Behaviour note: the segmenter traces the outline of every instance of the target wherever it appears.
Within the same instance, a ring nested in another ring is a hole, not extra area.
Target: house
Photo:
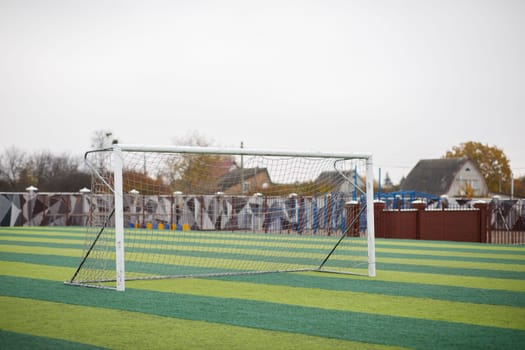
[[[256,192],[272,183],[267,168],[261,168],[257,167],[255,168],[236,168],[231,170],[219,178],[217,182],[217,190],[226,194],[250,194]]]
[[[449,197],[479,197],[486,196],[488,192],[488,188],[483,176],[475,163],[468,158],[464,157],[460,158],[427,159],[420,160],[407,176],[401,185],[401,191],[417,191],[440,196],[445,195]]]
[[[233,158],[223,157],[224,158],[220,158],[212,165],[211,170],[210,177],[217,178],[219,178],[223,176],[229,172],[237,168],[237,164]]]
[[[357,194],[361,193],[359,189],[362,191],[364,191],[366,184],[364,178],[359,176],[355,171],[351,170],[349,171],[345,171],[341,173],[337,171],[325,171],[320,174],[315,181],[319,185],[325,184],[329,186],[336,184],[337,187],[334,190],[348,194],[353,193],[355,189]],[[357,189],[355,188],[354,183],[357,185]]]

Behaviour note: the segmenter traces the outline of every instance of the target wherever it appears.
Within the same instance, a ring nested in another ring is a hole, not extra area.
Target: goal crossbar
[[[86,154],[94,152],[109,151],[117,149],[122,151],[144,153],[152,152],[157,153],[177,153],[200,154],[244,155],[272,156],[293,157],[330,158],[353,159],[372,159],[372,155],[365,153],[348,153],[311,151],[289,150],[282,149],[280,150],[269,149],[231,148],[192,146],[158,145],[126,144],[115,144],[110,148],[101,148],[88,151]]]

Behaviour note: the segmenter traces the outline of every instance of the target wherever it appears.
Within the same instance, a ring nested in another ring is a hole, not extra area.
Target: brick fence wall
[[[471,208],[451,209],[429,209],[425,202],[415,201],[410,209],[392,210],[385,209],[385,204],[379,201],[374,204],[375,228],[375,236],[379,238],[386,238],[432,240],[510,244],[525,244],[525,231],[520,229],[495,230],[491,228],[494,224],[494,205],[484,202],[475,202]]]

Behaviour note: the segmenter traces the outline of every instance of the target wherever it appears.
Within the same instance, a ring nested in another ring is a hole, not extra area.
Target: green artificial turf
[[[317,349],[415,348],[420,349],[516,349],[525,347],[525,247],[445,242],[430,242],[399,240],[377,240],[378,275],[374,278],[309,272],[234,276],[212,278],[128,281],[125,292],[66,286],[63,281],[70,279],[79,262],[84,246],[84,228],[25,228],[0,228],[0,349],[49,348],[155,348],[208,349],[213,348],[246,349],[254,348]],[[240,249],[231,234],[190,233],[186,236],[196,235],[209,238],[195,246],[185,242],[174,253],[187,256],[188,271],[198,271],[197,258],[204,256],[207,249],[213,248],[212,260],[227,265],[228,259],[272,259],[291,264],[304,253],[315,252],[309,240],[290,236],[276,237],[279,247],[270,249],[256,234],[246,239],[246,253],[231,254],[228,248]],[[147,273],[158,266],[129,258],[126,265],[128,271]],[[287,245],[299,243],[298,258],[286,257]],[[160,234],[147,238],[160,244],[166,237]],[[167,253],[163,249],[149,248],[151,254]],[[343,263],[346,256],[338,256],[334,263]],[[138,230],[130,233],[140,238],[143,232]],[[144,250],[137,245],[129,250]]]
[[[114,310],[134,312],[183,320],[200,321],[217,324],[307,335],[368,343],[373,343],[413,348],[423,348],[428,341],[425,337],[432,333],[435,343],[447,348],[463,349],[468,348],[478,348],[482,345],[486,348],[508,348],[524,339],[525,332],[519,330],[399,317],[323,309],[243,299],[220,298],[187,294],[129,289],[124,293],[63,286],[57,287],[56,283],[43,280],[9,278],[1,280],[0,291],[2,295],[17,295],[25,299],[45,301],[70,305],[77,305]],[[84,320],[85,332],[89,332],[93,323],[98,323],[87,313]],[[2,300],[2,308],[7,308],[12,304],[18,304],[15,299],[7,297]],[[139,323],[143,323],[142,318],[147,316],[136,314],[132,318]],[[378,333],[376,329],[384,329],[389,331]],[[28,315],[26,321],[36,314]],[[48,312],[43,311],[44,320]],[[111,317],[108,313],[105,317]],[[77,328],[77,332],[83,331]]]

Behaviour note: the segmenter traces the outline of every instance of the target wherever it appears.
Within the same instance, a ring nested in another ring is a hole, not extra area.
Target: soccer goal
[[[371,155],[225,148],[128,145],[118,145],[85,153],[85,160],[92,173],[92,184],[89,203],[87,238],[78,268],[67,284],[124,290],[126,281],[184,277],[205,277],[244,274],[311,271],[345,273],[375,276],[374,222],[373,215],[373,172]]]

